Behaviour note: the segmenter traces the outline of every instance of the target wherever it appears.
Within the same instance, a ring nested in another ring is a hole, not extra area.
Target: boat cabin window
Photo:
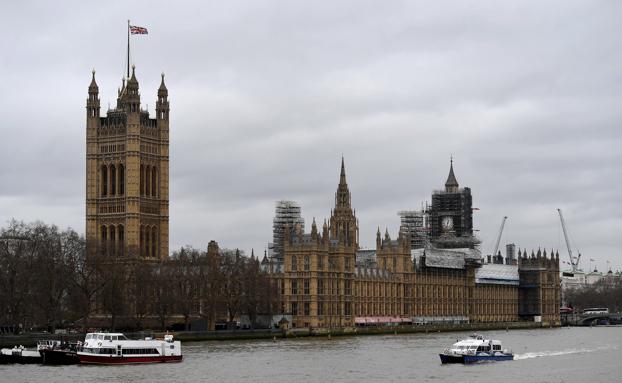
[[[500,351],[501,349],[501,345],[493,345],[493,350],[496,351]]]
[[[99,340],[103,340],[104,338],[104,336],[102,335],[97,335],[97,339]]]
[[[112,336],[108,335],[106,335],[105,337],[104,335],[104,340],[110,340],[108,341],[112,340]]]

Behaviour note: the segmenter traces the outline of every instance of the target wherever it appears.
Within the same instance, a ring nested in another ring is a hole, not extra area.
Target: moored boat
[[[60,343],[39,350],[42,357],[42,363],[48,365],[67,365],[78,364],[79,360],[77,356],[77,349],[81,346],[81,342],[75,343],[64,343],[60,342]]]
[[[120,333],[90,333],[86,335],[83,347],[76,354],[81,364],[131,364],[154,363],[181,362],[183,357],[181,350],[181,342],[173,340],[173,335],[165,335],[163,339],[155,339],[147,338],[140,340],[130,340]]]
[[[43,360],[41,352],[42,350],[55,347],[62,342],[55,340],[38,340],[36,350],[28,349],[23,346],[15,346],[12,348],[4,348],[0,350],[0,364],[10,364],[14,363],[21,364],[35,364],[42,363]]]
[[[498,340],[484,339],[481,335],[474,334],[468,338],[459,341],[455,343],[450,347],[446,349],[439,355],[442,363],[466,363],[464,364],[487,361],[496,361],[513,360],[513,355],[511,351],[502,348],[502,343]]]

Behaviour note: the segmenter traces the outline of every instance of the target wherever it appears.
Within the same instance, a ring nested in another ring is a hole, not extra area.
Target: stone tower
[[[469,187],[460,188],[454,173],[453,158],[450,162],[449,174],[445,185],[445,189],[433,192],[432,199],[432,204],[430,212],[430,240],[439,248],[466,247],[473,248],[477,243],[473,235],[472,195]]]
[[[150,118],[148,110],[141,110],[139,84],[132,66],[132,75],[126,82],[124,78],[118,95],[116,107],[108,110],[105,117],[100,116],[99,90],[95,78],[95,71],[88,89],[86,136],[86,234],[87,244],[91,250],[98,249],[110,255],[124,257],[130,260],[156,260],[168,257],[169,143],[169,113],[168,92],[164,82],[164,73],[157,93],[156,118]]]
[[[330,230],[330,238],[337,239],[342,242],[347,246],[353,246],[357,249],[359,241],[358,234],[358,221],[351,206],[351,197],[346,180],[344,160],[342,156],[340,180],[337,191],[335,194],[335,207],[331,214],[329,226]]]

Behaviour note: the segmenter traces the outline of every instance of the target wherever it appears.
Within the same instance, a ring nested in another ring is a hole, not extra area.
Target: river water
[[[486,337],[503,340],[504,348],[511,348],[515,354],[515,361],[468,365],[441,365],[438,353],[457,339],[466,337],[468,333],[438,333],[348,337],[281,339],[274,342],[269,340],[183,343],[184,357],[183,363],[130,366],[68,366],[0,365],[0,382],[48,382],[52,383],[105,382],[316,382],[479,382],[511,383],[516,382],[622,382],[622,327],[575,327],[566,328],[527,330],[495,331],[481,332]]]

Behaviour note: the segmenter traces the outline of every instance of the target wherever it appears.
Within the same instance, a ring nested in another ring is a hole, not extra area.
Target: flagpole
[[[130,60],[130,21],[128,18],[127,33],[127,78],[129,78]]]

